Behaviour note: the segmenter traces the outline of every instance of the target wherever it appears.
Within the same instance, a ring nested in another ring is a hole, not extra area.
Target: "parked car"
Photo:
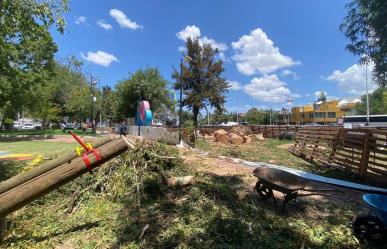
[[[35,129],[35,124],[33,123],[24,123],[22,127],[20,128],[23,130],[30,130]]]
[[[23,125],[22,122],[16,121],[13,123],[13,129],[21,129]]]

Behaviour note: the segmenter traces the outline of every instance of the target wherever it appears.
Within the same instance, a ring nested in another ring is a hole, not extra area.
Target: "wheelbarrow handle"
[[[303,197],[308,196],[312,196],[316,195],[323,196],[331,196],[331,194],[319,193],[306,193],[304,194],[299,194],[297,195]]]
[[[344,191],[332,189],[308,189],[304,188],[300,190],[306,191],[321,192],[331,192],[344,193]]]

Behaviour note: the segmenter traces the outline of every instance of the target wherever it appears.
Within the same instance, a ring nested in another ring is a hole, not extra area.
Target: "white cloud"
[[[103,20],[98,20],[97,23],[100,27],[106,30],[111,30],[113,28],[111,24],[107,23],[106,21],[102,19]]]
[[[188,25],[185,28],[177,33],[176,34],[177,38],[184,41],[189,37],[194,38],[199,38],[201,35],[200,29],[197,26],[193,25],[192,26]]]
[[[143,28],[143,26],[127,18],[127,16],[121,10],[115,9],[111,9],[109,13],[111,17],[115,19],[119,24],[121,28],[126,28],[134,30]]]
[[[83,24],[87,25],[87,18],[85,16],[81,16],[74,22],[78,25]]]
[[[366,91],[366,74],[365,65],[354,64],[345,70],[344,71],[336,70],[330,75],[327,77],[325,79],[336,83],[338,88],[341,92],[349,94],[356,95],[364,94]],[[370,72],[372,72],[374,65],[369,63],[368,68],[368,75],[369,91],[373,91],[377,86],[371,82]]]
[[[286,77],[290,76],[295,80],[299,79],[299,78],[296,73],[288,69],[284,69],[283,71],[282,69],[281,75],[282,77]]]
[[[236,65],[239,72],[245,75],[252,75],[258,73],[264,74],[273,72],[279,69],[294,66],[292,65],[300,64],[300,62],[294,61],[291,57],[281,54],[278,47],[274,47],[273,41],[269,39],[265,32],[259,28],[251,31],[249,35],[244,35],[240,37],[238,41],[232,43],[232,47],[235,51],[235,55],[231,58],[236,61]]]
[[[113,62],[119,62],[119,60],[112,54],[107,53],[103,51],[92,52],[88,51],[86,57],[81,51],[81,56],[84,60],[103,66],[108,67]]]
[[[250,83],[244,86],[245,93],[249,95],[255,99],[265,102],[276,103],[281,103],[285,102],[289,99],[293,99],[301,96],[300,95],[292,93],[285,82],[281,81],[275,73],[271,75],[264,75],[261,77],[256,77],[252,79]]]
[[[200,28],[194,25],[187,25],[186,27],[177,33],[176,34],[177,38],[185,42],[186,41],[188,37],[195,38],[199,38],[200,45],[201,44],[210,44],[213,48],[217,48],[220,52],[225,52],[228,48],[228,46],[224,43],[218,42],[213,39],[206,36],[202,37],[201,38],[201,33]],[[185,51],[185,47],[178,47],[179,51]],[[222,57],[225,58],[223,53]]]
[[[227,81],[228,85],[230,86],[227,88],[233,91],[236,91],[241,89],[242,87],[240,83],[236,81]]]

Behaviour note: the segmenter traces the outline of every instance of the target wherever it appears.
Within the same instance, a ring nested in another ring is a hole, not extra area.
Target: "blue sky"
[[[184,44],[183,39],[188,36],[197,36],[203,42],[208,42],[220,49],[225,62],[225,71],[224,76],[232,86],[227,97],[226,109],[236,110],[237,95],[239,102],[239,110],[245,111],[252,107],[265,108],[271,107],[277,109],[287,105],[287,100],[293,99],[293,106],[314,102],[316,92],[325,90],[330,98],[355,98],[364,93],[365,67],[357,64],[358,59],[345,51],[346,38],[337,30],[345,15],[345,1],[331,0],[260,1],[256,0],[234,1],[230,0],[162,1],[88,1],[69,1],[71,11],[66,15],[67,29],[64,35],[52,32],[59,49],[56,58],[62,60],[69,56],[74,55],[84,62],[84,72],[91,73],[100,79],[100,85],[113,85],[119,80],[127,77],[128,73],[147,66],[157,66],[165,78],[171,82],[172,66],[177,67],[181,56],[181,48]],[[373,65],[368,65],[369,71]]]

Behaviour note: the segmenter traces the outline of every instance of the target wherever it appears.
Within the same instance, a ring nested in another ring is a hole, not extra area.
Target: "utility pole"
[[[237,116],[237,122],[239,125],[239,117],[238,104],[239,106],[238,99],[238,94],[237,97],[237,104],[236,108]]]
[[[370,125],[369,124],[369,101],[368,84],[368,74],[367,70],[368,62],[367,60],[365,65],[366,81],[366,105],[367,113],[366,122],[366,126]]]
[[[181,144],[182,136],[181,132],[182,118],[182,101],[183,93],[182,95],[183,89],[183,82],[182,84],[183,78],[182,74],[183,68],[183,59],[181,59],[180,64],[180,92],[179,109],[179,140],[179,144]]]
[[[94,101],[95,103],[94,89],[93,85],[94,85],[93,77],[94,76],[90,75],[90,82],[91,98],[91,121],[92,129],[92,133],[95,137],[96,133],[95,135],[95,128],[94,111]]]

